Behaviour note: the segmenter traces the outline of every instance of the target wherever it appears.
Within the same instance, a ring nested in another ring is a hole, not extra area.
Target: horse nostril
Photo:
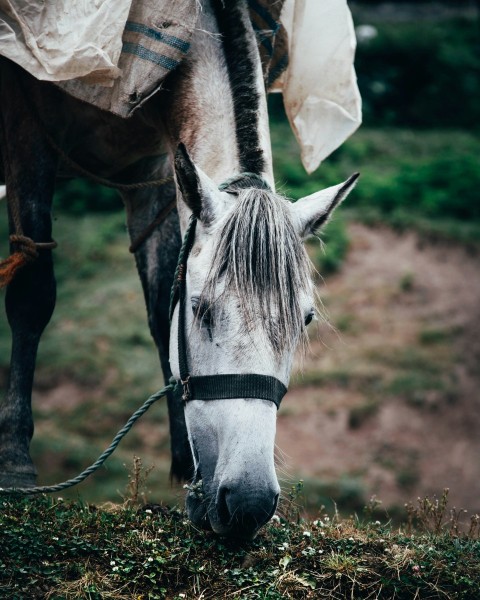
[[[274,496],[273,507],[269,516],[268,519],[269,521],[273,516],[277,508],[280,494],[278,493]]]
[[[250,538],[262,526],[269,521],[275,512],[278,503],[279,493],[269,493],[257,497],[252,502],[252,498],[245,498],[244,494],[235,494],[235,491],[228,487],[221,485],[217,492],[216,507],[219,522],[224,526],[231,528],[232,533],[241,537]]]
[[[219,488],[217,496],[217,513],[220,521],[223,525],[227,525],[230,523],[231,515],[228,506],[228,496],[230,492],[229,488],[223,486]]]

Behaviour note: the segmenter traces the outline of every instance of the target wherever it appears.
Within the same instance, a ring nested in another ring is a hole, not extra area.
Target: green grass
[[[336,184],[350,176],[353,172],[360,171],[361,176],[356,188],[340,209],[341,216],[374,225],[385,222],[400,230],[415,229],[424,236],[476,245],[480,242],[480,206],[477,200],[480,177],[476,159],[480,154],[480,142],[478,136],[464,131],[447,131],[435,130],[417,131],[406,129],[377,129],[361,128],[310,177],[305,176],[298,154],[298,148],[287,122],[279,121],[273,124],[272,134],[276,180],[280,190],[294,198],[306,196],[323,187]]]
[[[3,497],[0,515],[0,594],[10,600],[29,598],[147,599],[216,598],[238,597],[247,599],[318,598],[447,598],[471,600],[477,597],[480,574],[480,543],[478,539],[478,519],[473,521],[468,534],[458,534],[444,523],[445,511],[441,502],[424,498],[417,508],[409,506],[409,522],[399,529],[368,518],[342,520],[321,510],[315,520],[309,521],[278,518],[267,525],[253,542],[235,543],[197,530],[180,510],[154,505],[139,506],[131,503],[107,508],[46,498],[20,499]],[[421,529],[409,530],[417,520]]]

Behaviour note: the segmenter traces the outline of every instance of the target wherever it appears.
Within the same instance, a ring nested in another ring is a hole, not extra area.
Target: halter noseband
[[[188,258],[194,243],[197,219],[192,215],[191,220],[186,232],[179,258],[170,307],[170,318],[172,318],[174,307],[179,302],[178,340],[178,352],[180,379],[178,383],[183,386],[182,400],[186,402],[193,400],[212,400],[244,398],[249,399],[263,399],[274,403],[278,409],[281,401],[288,390],[283,383],[273,376],[254,374],[226,374],[195,376],[191,375],[188,366],[186,334],[186,275]],[[224,184],[219,189],[225,189]]]

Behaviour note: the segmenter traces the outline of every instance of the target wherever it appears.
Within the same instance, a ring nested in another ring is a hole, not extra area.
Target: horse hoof
[[[36,473],[26,473],[4,472],[0,472],[0,488],[30,488],[36,486]]]

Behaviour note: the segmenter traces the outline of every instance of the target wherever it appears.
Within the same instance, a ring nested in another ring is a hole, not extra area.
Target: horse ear
[[[177,186],[185,203],[197,218],[206,224],[210,223],[214,220],[216,213],[214,206],[216,186],[192,161],[184,144],[180,143],[177,149],[174,160],[174,164]]]
[[[346,181],[338,185],[330,187],[303,198],[291,205],[292,211],[294,215],[298,234],[302,239],[312,235],[328,221],[333,211],[348,195],[354,187],[359,176],[359,173],[355,173]]]

